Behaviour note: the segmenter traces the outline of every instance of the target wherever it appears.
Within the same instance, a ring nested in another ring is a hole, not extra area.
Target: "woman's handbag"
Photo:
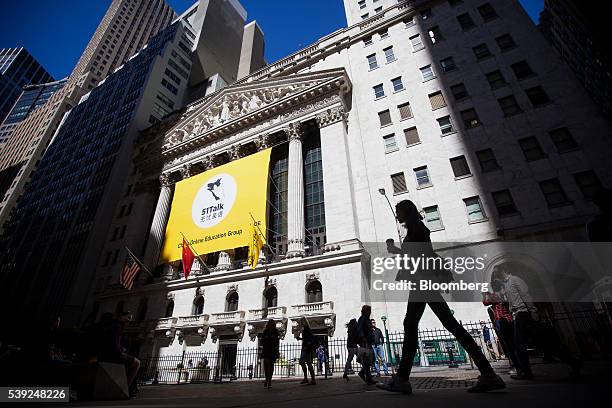
[[[357,355],[357,362],[363,365],[372,363],[374,355],[373,350],[371,347],[363,347],[359,346],[358,348]]]

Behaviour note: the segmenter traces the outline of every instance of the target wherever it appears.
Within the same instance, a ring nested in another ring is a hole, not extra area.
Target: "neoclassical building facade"
[[[389,331],[401,331],[406,302],[370,302],[367,291],[367,264],[362,244],[398,237],[398,227],[388,205],[410,198],[420,207],[435,242],[477,242],[507,239],[585,241],[584,225],[597,211],[589,198],[594,190],[612,183],[612,170],[607,163],[612,148],[609,125],[518,4],[501,0],[480,1],[344,1],[350,25],[192,104],[142,135],[133,160],[136,170],[128,183],[136,186],[138,215],[129,226],[134,244],[144,246],[144,262],[153,271],[154,279],[143,273],[132,292],[106,285],[94,295],[101,311],[131,310],[137,318],[131,327],[140,355],[177,355],[184,351],[216,351],[222,343],[239,349],[253,347],[267,319],[274,318],[285,342],[295,342],[304,317],[322,337],[345,337],[345,322],[358,316],[362,303],[372,303],[374,318],[386,317]],[[272,149],[269,172],[266,251],[256,269],[247,267],[244,247],[203,255],[203,263],[196,262],[188,279],[180,277],[181,267],[177,262],[157,265],[176,182],[266,149]],[[486,310],[479,302],[451,304],[457,318],[465,322],[487,320]],[[428,310],[421,323],[425,329],[441,325]],[[117,282],[119,267],[104,273]]]

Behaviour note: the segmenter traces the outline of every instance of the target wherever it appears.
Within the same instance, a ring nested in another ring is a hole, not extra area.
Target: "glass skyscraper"
[[[14,104],[21,94],[24,86],[31,84],[39,84],[55,80],[30,53],[22,47],[18,48],[6,48],[0,49],[0,123],[4,121]]]

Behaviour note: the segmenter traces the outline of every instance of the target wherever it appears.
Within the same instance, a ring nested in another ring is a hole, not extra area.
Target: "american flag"
[[[126,247],[127,254],[125,264],[120,277],[120,284],[129,291],[133,286],[134,282],[139,272],[143,267],[141,263],[133,253]]]

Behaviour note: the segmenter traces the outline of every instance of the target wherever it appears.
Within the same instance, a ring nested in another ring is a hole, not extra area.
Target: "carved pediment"
[[[224,88],[217,94],[198,105],[192,105],[186,112],[183,119],[170,132],[166,134],[162,151],[167,150],[175,146],[234,121],[256,113],[276,104],[280,104],[308,90],[319,88],[337,79],[341,79],[344,86],[349,86],[344,68],[307,74],[293,75],[289,77],[264,80],[246,84],[240,84]]]

